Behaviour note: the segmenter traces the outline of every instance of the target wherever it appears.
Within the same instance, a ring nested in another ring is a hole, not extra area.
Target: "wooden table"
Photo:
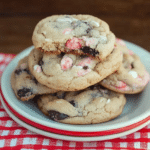
[[[100,18],[108,23],[112,32],[114,32],[117,37],[121,38],[134,43],[150,51],[150,8],[150,1],[146,0],[107,0],[103,1],[97,0],[66,0],[60,1],[62,0],[41,1],[39,2],[35,0],[27,0],[23,2],[19,0],[15,0],[8,2],[4,1],[0,2],[0,52],[9,53],[13,53],[17,54],[24,49],[32,45],[32,41],[31,39],[33,31],[35,26],[41,19],[54,14],[90,14],[96,16]]]

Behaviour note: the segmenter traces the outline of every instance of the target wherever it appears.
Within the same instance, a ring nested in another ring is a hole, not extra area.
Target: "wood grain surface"
[[[150,51],[150,2],[149,0],[48,0],[38,0],[40,1],[34,0],[28,0],[24,1],[16,0],[11,1],[3,0],[0,3],[0,52],[9,53],[13,53],[17,54],[24,49],[32,45],[32,41],[31,39],[34,28],[39,21],[44,18],[51,15],[56,14],[88,14],[93,15],[100,18],[108,23],[112,32],[118,37],[134,43],[144,48],[149,51]]]

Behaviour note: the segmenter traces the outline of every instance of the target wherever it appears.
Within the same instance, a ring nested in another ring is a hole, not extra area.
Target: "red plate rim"
[[[150,116],[149,116],[142,120],[133,124],[131,124],[131,125],[116,129],[113,129],[105,131],[88,132],[84,132],[70,131],[63,130],[45,126],[35,122],[25,117],[20,114],[14,109],[11,107],[5,98],[2,92],[1,88],[0,87],[0,92],[2,97],[5,104],[15,116],[16,116],[21,120],[28,124],[40,129],[57,134],[72,136],[87,137],[99,136],[110,135],[123,132],[134,128],[139,126],[145,123],[150,120]]]

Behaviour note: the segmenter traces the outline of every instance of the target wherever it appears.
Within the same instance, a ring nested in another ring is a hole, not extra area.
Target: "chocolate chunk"
[[[95,86],[93,85],[89,87],[92,91],[93,90]]]
[[[32,79],[37,85],[38,83],[38,82],[34,76]]]
[[[30,73],[31,72],[27,69],[23,69],[23,71],[27,72],[29,75]]]
[[[85,31],[88,33],[90,32],[91,28],[89,28]]]
[[[95,85],[93,85],[89,87],[91,90],[98,89],[96,90],[100,89],[100,86],[102,85],[97,84]]]
[[[95,57],[98,53],[99,55],[99,52],[94,49],[93,49],[88,46],[84,46],[86,47],[82,47],[81,50],[85,53],[89,54]]]
[[[66,92],[57,92],[57,95],[56,96],[60,99],[64,99],[64,98],[66,94]]]
[[[99,88],[105,90],[107,89],[101,85],[99,85]]]
[[[80,57],[81,59],[89,57],[86,55],[80,55]]]
[[[57,93],[52,93],[49,95],[56,96],[57,96]]]
[[[58,58],[62,58],[65,54],[66,53],[62,52],[58,55],[57,56]]]
[[[30,73],[31,72],[27,69],[17,69],[16,71],[15,69],[15,74],[19,75],[24,71],[28,73],[29,75]]]
[[[133,61],[131,64],[131,69],[135,68],[134,67]]]
[[[77,21],[73,21],[71,24],[72,27],[73,25],[73,29],[78,28],[76,27],[80,27],[82,22],[79,20]]]
[[[89,30],[93,30],[92,29],[91,25],[87,22],[83,22],[88,26],[88,29],[85,31],[88,33],[91,31]]]
[[[86,70],[90,67],[87,66],[84,66],[83,69]]]
[[[60,113],[57,111],[49,110],[51,111],[48,111],[50,119],[56,121],[58,120],[62,120],[70,116],[67,115],[62,113]]]
[[[75,102],[76,101],[72,100],[68,102],[73,105],[75,108]]]
[[[23,72],[22,71],[21,69],[17,69],[16,71],[15,69],[15,74],[19,75]]]
[[[21,89],[19,90],[18,90],[17,94],[20,98],[23,97],[27,97],[32,95],[33,94],[31,90],[32,89],[26,88],[25,87]]]
[[[43,60],[41,60],[37,63],[41,66],[44,64]]]

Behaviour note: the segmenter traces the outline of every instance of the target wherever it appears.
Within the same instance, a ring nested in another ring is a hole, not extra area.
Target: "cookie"
[[[114,46],[115,40],[115,35],[111,32],[107,23],[96,17],[89,15],[53,15],[42,20],[37,24],[34,30],[32,38],[33,43],[36,49],[39,49],[45,52],[48,52],[52,54],[60,54],[61,52],[77,54],[82,55],[86,55],[103,60],[112,52]]]
[[[47,87],[62,91],[75,91],[84,89],[99,82],[106,77],[114,72],[120,67],[122,60],[122,54],[121,56],[120,51],[116,46],[113,51],[105,60],[101,62],[88,56],[82,55],[81,56],[77,55],[61,53],[62,54],[58,55],[43,53],[42,52],[35,49],[33,49],[29,55],[29,68],[34,77],[38,80],[38,82],[42,84],[47,86]]]
[[[31,99],[35,97],[35,95],[46,94],[50,93],[54,93],[58,91],[57,90],[51,89],[39,83],[38,82],[31,74],[28,68],[28,57],[26,57],[19,61],[18,65],[14,71],[13,72],[11,76],[11,81],[12,89],[13,89],[15,94],[17,98],[23,101],[26,101]]]
[[[47,95],[41,96],[38,100],[38,106],[40,110],[52,120],[63,123],[72,124],[94,124],[108,121],[118,116],[122,113],[126,100],[125,96],[122,94],[116,93],[104,88],[99,85],[95,85],[81,91],[69,92],[59,92],[54,95]]]
[[[149,73],[146,70],[139,57],[126,47],[125,43],[120,39],[116,39],[118,40],[116,41],[121,47],[123,55],[123,61],[121,66],[118,71],[109,76],[100,82],[100,84],[107,88],[120,93],[133,94],[141,92],[146,86],[148,83],[150,79]]]

